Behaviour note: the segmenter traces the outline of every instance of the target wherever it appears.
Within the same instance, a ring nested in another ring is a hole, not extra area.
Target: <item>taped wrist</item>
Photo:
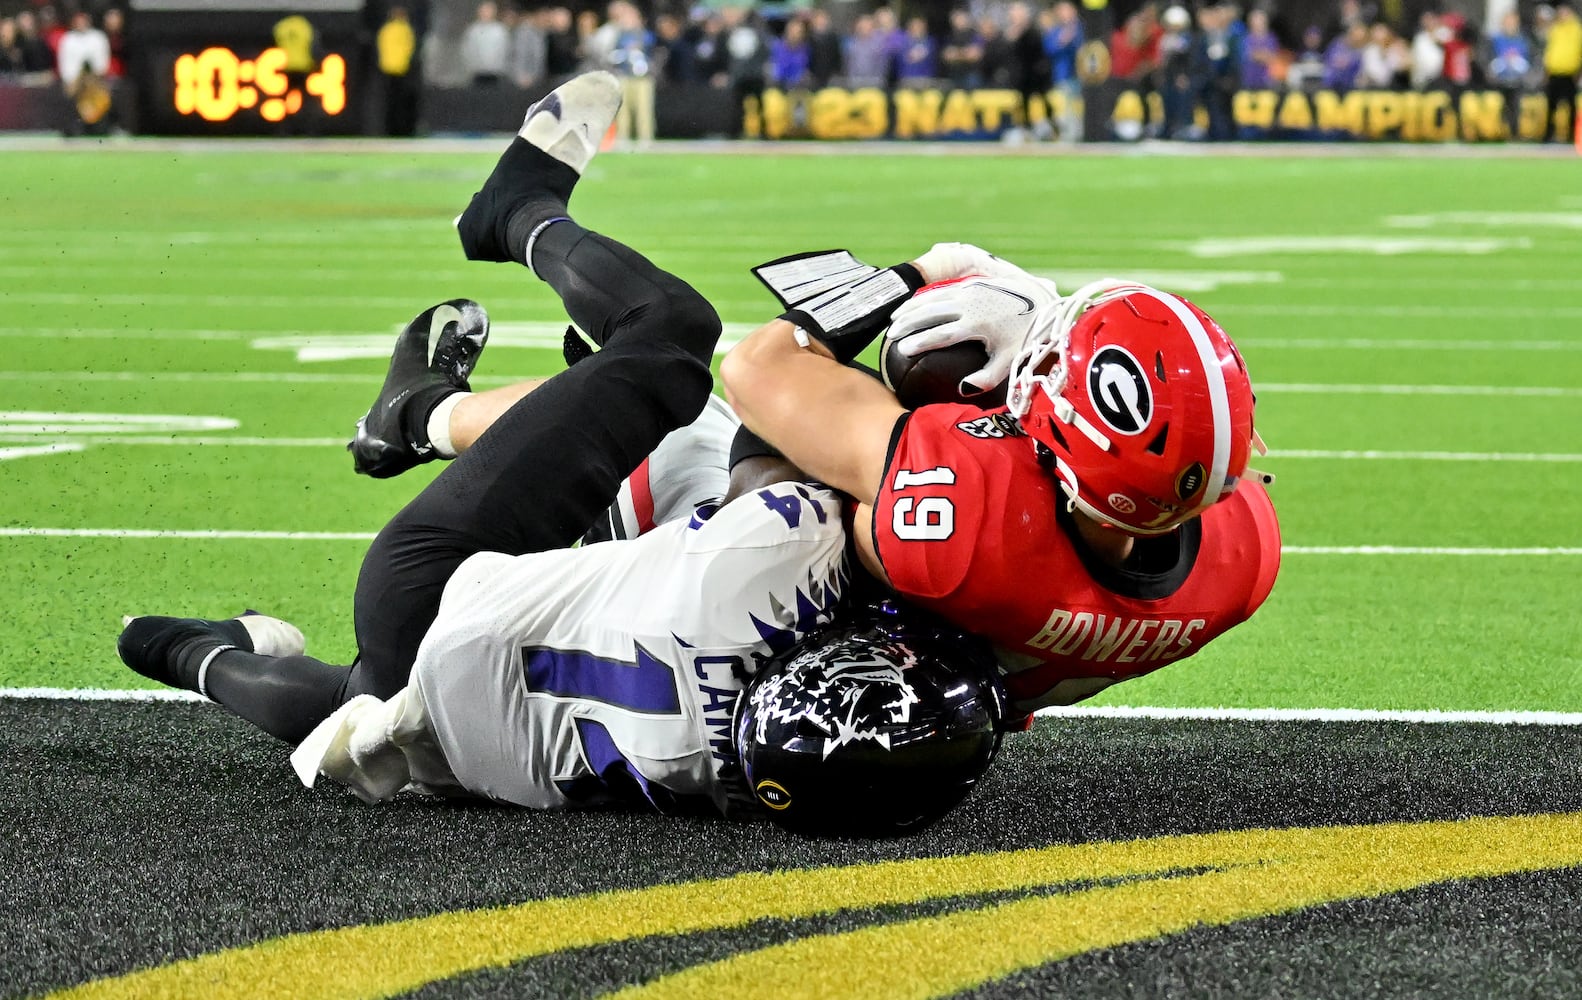
[[[826,346],[837,361],[843,364],[851,362],[882,332],[896,309],[925,284],[920,272],[908,262],[893,267],[874,271],[855,280],[826,290],[790,308],[779,317],[792,323]]]
[[[732,442],[729,458],[729,468],[733,469],[744,460],[759,457],[784,458],[783,454],[744,425],[738,428]]]

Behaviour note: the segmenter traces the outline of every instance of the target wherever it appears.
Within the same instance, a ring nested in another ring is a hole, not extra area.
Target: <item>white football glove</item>
[[[997,276],[977,275],[940,288],[925,289],[897,308],[885,337],[902,356],[910,358],[926,352],[966,342],[981,343],[989,356],[987,365],[962,379],[960,388],[963,396],[983,395],[1003,384],[1010,375],[1011,367],[1027,333],[1037,318],[1058,303],[1059,295],[1054,282],[1031,275],[1007,264],[1015,272]]]
[[[1023,269],[975,245],[957,242],[938,243],[913,262],[927,282],[932,283],[978,275],[999,277],[1004,276],[1022,276],[1028,274]]]

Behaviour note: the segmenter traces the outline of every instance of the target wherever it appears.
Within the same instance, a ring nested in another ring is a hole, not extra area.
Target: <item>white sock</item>
[[[427,421],[426,430],[429,441],[440,456],[447,459],[455,458],[458,453],[453,444],[450,431],[450,418],[453,411],[464,399],[472,396],[470,392],[458,391],[446,397],[431,411]]]

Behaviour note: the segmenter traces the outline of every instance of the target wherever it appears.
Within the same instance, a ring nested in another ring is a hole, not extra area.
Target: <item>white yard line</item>
[[[98,340],[257,341],[256,347],[312,344],[322,340],[374,336],[341,330],[293,330],[271,331],[224,329],[167,329],[0,326],[0,339],[61,340],[86,339]],[[1431,339],[1427,338],[1275,338],[1254,336],[1237,338],[1238,346],[1262,350],[1479,351],[1560,352],[1582,351],[1582,339],[1562,340]],[[509,336],[492,340],[492,345],[507,347],[559,347],[563,322],[545,321],[520,323],[521,328],[553,328],[553,340],[515,342]],[[1220,306],[1214,311],[1261,309],[1265,306]],[[1275,306],[1282,309],[1332,309],[1332,306]],[[394,336],[378,334],[386,355]],[[752,329],[752,324],[727,324],[728,328]]]
[[[1451,462],[1504,462],[1569,463],[1582,462],[1582,453],[1517,453],[1483,452],[1408,451],[1275,449],[1270,451],[1269,457],[1276,458],[1332,460],[1424,461]]]
[[[317,541],[370,541],[375,537],[373,532],[323,532],[199,529],[131,529],[0,527],[0,537],[87,538],[220,540]]]
[[[1504,228],[1553,228],[1582,230],[1582,212],[1446,211],[1431,213],[1386,216],[1383,221],[1386,226],[1404,229],[1426,229],[1441,226],[1480,226]]]
[[[1582,307],[1570,306],[1435,305],[1417,306],[1396,306],[1353,304],[1251,304],[1217,303],[1211,308],[1214,315],[1289,317],[1332,317],[1454,319],[1547,320],[1582,318]]]
[[[173,436],[164,437],[73,434],[59,439],[58,444],[199,447],[270,447],[293,448],[327,448],[344,449],[349,438],[269,437],[213,437]],[[38,435],[9,434],[0,425],[0,442],[18,443],[39,441]]]
[[[0,327],[0,338],[30,339],[44,341],[68,339],[161,340],[203,341],[226,340],[243,340],[267,335],[259,331],[208,329],[166,329],[50,327]],[[300,335],[304,336],[337,335],[333,332],[299,331],[284,331],[276,335]]]
[[[1403,556],[1533,557],[1560,556],[1582,556],[1582,547],[1446,547],[1363,545],[1359,546],[1282,546],[1282,554],[1287,555]]]
[[[6,302],[41,305],[71,305],[94,304],[105,306],[157,306],[180,307],[203,306],[249,308],[281,308],[301,311],[305,308],[347,308],[391,311],[398,313],[412,311],[412,300],[399,297],[338,296],[289,294],[273,295],[243,294],[194,294],[153,292],[131,293],[72,293],[19,290],[8,290],[5,294]]]
[[[1251,708],[1180,708],[1141,706],[1068,706],[1045,708],[1036,713],[1039,717],[1063,719],[1178,720],[1214,722],[1294,722],[1517,725],[1582,726],[1582,713],[1542,711],[1468,711],[1343,709],[1325,708],[1295,709]],[[76,689],[40,687],[36,688],[0,688],[0,699],[21,700],[202,703],[208,700],[192,692],[165,689],[155,690]]]
[[[93,371],[55,372],[0,371],[0,381],[43,382],[119,382],[156,384],[160,382],[261,383],[333,384],[350,383],[379,385],[384,377],[378,374],[278,372],[97,372]]]
[[[1272,255],[1368,255],[1389,256],[1412,255],[1485,255],[1503,251],[1529,249],[1534,242],[1526,237],[1503,238],[1474,238],[1365,235],[1308,235],[1304,234],[1206,238],[1182,244],[1166,244],[1164,248],[1183,251],[1194,257],[1213,259],[1229,257],[1264,257]]]
[[[1466,723],[1501,725],[1537,725],[1570,726],[1582,725],[1582,714],[1544,711],[1467,711],[1340,709],[1174,708],[1137,706],[1067,706],[1046,708],[1035,713],[1040,717],[1275,722],[1299,721],[1311,722]]]
[[[267,541],[369,541],[375,537],[373,532],[324,532],[204,529],[55,528],[33,527],[0,527],[0,537],[222,540]],[[1357,546],[1283,546],[1282,553],[1288,555],[1417,556],[1500,557],[1519,556],[1545,557],[1582,555],[1582,547],[1440,547],[1361,545]]]
[[[52,447],[59,451],[78,450],[67,446],[109,445],[177,447],[317,448],[343,450],[348,439],[340,437],[181,436],[89,435],[72,434],[47,443],[40,448]],[[1293,449],[1274,449],[1269,454],[1269,458],[1298,460],[1459,462],[1480,463],[1494,462],[1558,464],[1582,463],[1582,453],[1531,453]],[[10,434],[0,425],[0,444],[34,444],[47,435]]]
[[[46,372],[0,371],[0,381],[49,382],[169,382],[218,383],[380,384],[384,377],[375,374],[279,372]],[[1337,383],[1266,383],[1257,385],[1258,392],[1333,395],[1444,395],[1459,396],[1582,397],[1582,387],[1558,386],[1436,385]],[[488,385],[502,385],[549,373],[478,376],[473,382]]]
[[[1582,397],[1582,387],[1529,386],[1373,384],[1347,383],[1260,383],[1255,386],[1258,393],[1314,394],[1321,395],[1420,395],[1538,397]]]
[[[0,461],[4,461],[29,457],[38,457],[77,452],[82,451],[85,445],[79,442],[57,442],[48,444],[18,447],[0,447]],[[0,440],[5,436],[0,435]]]
[[[1482,351],[1557,352],[1582,351],[1582,340],[1445,340],[1414,338],[1392,339],[1364,338],[1264,338],[1257,336],[1237,339],[1238,347],[1262,350],[1282,349],[1342,351],[1362,350],[1401,351]]]

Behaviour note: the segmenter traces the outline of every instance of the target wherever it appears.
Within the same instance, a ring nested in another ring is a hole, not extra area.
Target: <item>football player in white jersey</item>
[[[986,665],[964,646],[887,621],[846,630],[811,649],[796,645],[830,617],[848,582],[842,502],[827,488],[786,477],[791,467],[760,456],[736,464],[729,503],[688,507],[725,478],[720,465],[676,489],[632,476],[650,456],[720,454],[736,424],[712,403],[709,365],[721,327],[713,309],[695,290],[622,244],[582,228],[567,216],[566,202],[619,104],[618,85],[607,73],[571,80],[529,110],[523,129],[456,224],[468,259],[524,262],[556,291],[571,317],[600,348],[553,378],[472,394],[467,383],[487,335],[487,316],[474,302],[455,299],[424,312],[400,335],[384,387],[349,445],[357,471],[384,478],[436,457],[455,460],[378,534],[362,565],[353,606],[359,657],[349,668],[305,657],[299,631],[258,614],[222,621],[151,616],[129,620],[118,645],[122,660],[144,676],[203,694],[299,748],[293,759],[306,782],[326,773],[373,800],[412,784],[539,808],[635,798],[667,812],[755,799],[771,809],[830,829],[854,808],[872,821],[875,785],[912,789],[901,768],[932,780],[877,818],[879,829],[904,829],[943,812],[970,788],[998,746],[999,698]],[[623,494],[636,522],[687,511],[636,539],[571,548]],[[821,783],[801,764],[850,756],[858,780]],[[777,680],[734,718],[744,686],[767,662]],[[972,668],[934,685],[919,664],[948,661]]]

